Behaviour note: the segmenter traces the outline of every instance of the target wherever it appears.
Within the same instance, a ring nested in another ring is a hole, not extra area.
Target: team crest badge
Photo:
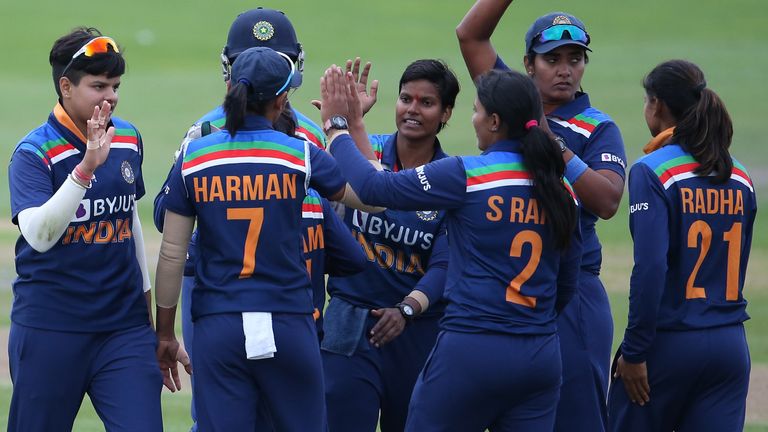
[[[128,184],[133,184],[135,180],[135,178],[134,173],[130,164],[128,161],[123,161],[121,167],[121,172],[124,179]]]
[[[553,26],[556,25],[568,25],[572,24],[569,18],[565,16],[561,15],[554,17],[552,24]]]
[[[264,21],[259,21],[254,25],[253,29],[253,33],[255,38],[261,41],[268,41],[273,37],[274,33],[274,28],[270,22]]]
[[[438,212],[439,211],[417,211],[416,213],[419,218],[424,221],[432,221],[437,218]]]

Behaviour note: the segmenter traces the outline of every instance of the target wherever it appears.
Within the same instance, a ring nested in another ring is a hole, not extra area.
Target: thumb
[[[379,317],[383,316],[384,312],[383,310],[377,309],[372,309],[370,313],[371,313],[371,315],[375,317]]]
[[[319,110],[323,109],[322,108],[322,102],[319,100],[311,100],[311,102],[310,102],[313,106]]]

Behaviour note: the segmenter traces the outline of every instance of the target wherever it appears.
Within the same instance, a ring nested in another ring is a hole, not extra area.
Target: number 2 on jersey
[[[521,294],[521,287],[535,272],[541,260],[542,248],[542,240],[540,235],[534,231],[528,230],[523,230],[514,236],[510,249],[510,257],[521,258],[524,244],[531,244],[531,255],[528,262],[523,269],[509,284],[506,290],[506,301],[531,308],[535,308],[536,304],[536,298],[531,296],[525,296]]]
[[[695,286],[695,279],[710,248],[712,240],[712,229],[706,221],[698,220],[692,223],[688,231],[687,244],[688,248],[700,248],[698,258],[686,284],[686,299],[693,299],[706,298],[705,288]],[[737,301],[739,296],[738,287],[739,280],[742,231],[742,222],[735,222],[730,229],[723,234],[723,241],[728,242],[726,284],[726,301]],[[701,243],[698,242],[701,237]]]
[[[263,221],[264,212],[264,208],[227,208],[227,220],[248,220],[249,224],[244,246],[243,259],[243,266],[239,278],[242,279],[251,277],[255,269],[255,259],[258,242]]]

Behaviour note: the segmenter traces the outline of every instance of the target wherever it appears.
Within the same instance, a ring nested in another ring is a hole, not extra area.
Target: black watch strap
[[[406,303],[402,302],[399,303],[395,305],[399,310],[403,317],[408,321],[412,320],[415,316],[415,309],[410,305]]]

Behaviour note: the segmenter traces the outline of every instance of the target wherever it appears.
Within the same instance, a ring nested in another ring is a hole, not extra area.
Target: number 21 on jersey
[[[705,288],[696,286],[696,277],[710,249],[713,238],[713,231],[709,224],[702,220],[692,222],[687,235],[687,247],[699,250],[698,258],[686,282],[686,299],[707,299]],[[738,301],[739,295],[739,285],[741,256],[742,222],[734,222],[730,230],[723,233],[722,240],[728,244],[727,256],[726,283],[725,297],[726,301]]]

